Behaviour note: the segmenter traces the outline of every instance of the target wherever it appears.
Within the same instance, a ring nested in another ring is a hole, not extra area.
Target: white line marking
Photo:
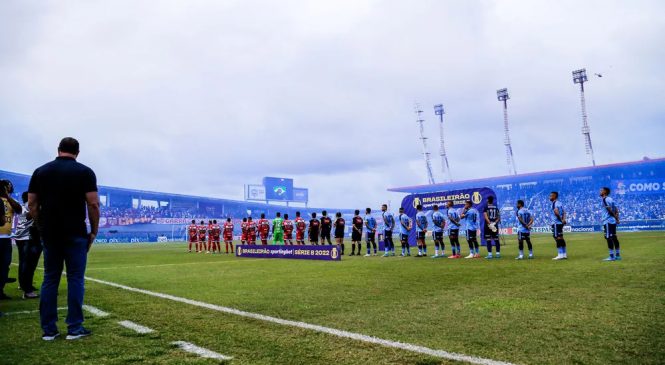
[[[146,327],[130,321],[124,320],[126,321],[122,321],[118,322],[118,324],[129,329],[133,330],[138,333],[141,334],[145,334],[154,332],[154,330],[150,328]]]
[[[177,346],[181,349],[187,352],[192,353],[204,358],[208,358],[222,360],[230,360],[233,358],[228,356],[220,354],[210,350],[203,348],[187,342],[181,341],[176,341],[171,343]]]
[[[32,310],[28,311],[23,311],[7,312],[3,313],[6,315],[10,315],[29,314],[38,313],[41,311],[37,310]],[[57,309],[58,311],[67,309],[67,307],[58,307]]]
[[[222,306],[207,303],[189,299],[127,286],[94,278],[86,277],[86,280],[138,293],[204,308],[248,318],[275,323],[283,325],[301,328],[328,334],[339,337],[346,338],[393,348],[424,354],[435,357],[482,365],[513,365],[511,363],[440,350],[433,349],[422,346],[394,341],[382,339],[370,336],[302,322],[283,319]]]
[[[83,305],[83,309],[89,312],[93,315],[97,317],[106,317],[110,315],[110,314],[99,309],[95,307],[88,305]]]

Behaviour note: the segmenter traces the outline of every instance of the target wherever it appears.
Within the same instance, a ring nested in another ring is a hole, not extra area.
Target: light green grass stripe
[[[424,354],[435,357],[481,365],[514,365],[510,363],[440,350],[433,349],[422,346],[394,341],[382,339],[370,336],[302,322],[283,319],[212,304],[166,294],[127,286],[86,276],[86,280],[109,286],[147,295],[221,312],[268,322],[311,330],[336,336],[398,349]]]

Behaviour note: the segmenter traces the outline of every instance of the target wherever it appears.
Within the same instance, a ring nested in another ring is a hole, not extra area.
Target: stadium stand
[[[535,215],[535,226],[548,226],[549,220],[550,205],[548,197],[550,191],[559,191],[560,198],[567,210],[569,226],[581,231],[585,228],[599,230],[600,212],[601,208],[598,193],[600,187],[607,186],[612,189],[612,194],[620,209],[623,229],[637,230],[654,229],[665,229],[665,158],[653,159],[644,158],[640,161],[568,169],[515,175],[449,182],[438,184],[392,188],[388,191],[407,193],[411,194],[472,188],[489,187],[495,191],[502,210],[503,227],[515,227],[517,223],[514,212],[516,201],[521,198]]]
[[[231,216],[235,221],[236,235],[240,235],[240,220],[251,212],[251,216],[257,217],[264,212],[268,218],[273,218],[276,212],[286,213],[295,218],[295,212],[300,211],[306,217],[312,212],[320,213],[324,209],[330,212],[342,212],[345,217],[350,217],[354,210],[348,209],[297,207],[290,207],[242,201],[137,190],[104,186],[99,186],[101,206],[100,231],[96,241],[101,243],[110,242],[149,242],[186,240],[186,227],[192,219],[201,220],[217,219],[219,221]],[[27,191],[30,178],[28,175],[0,170],[0,179],[11,180],[15,187],[14,198],[19,199],[22,191]]]

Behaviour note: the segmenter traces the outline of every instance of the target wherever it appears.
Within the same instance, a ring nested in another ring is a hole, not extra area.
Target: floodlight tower
[[[449,163],[447,157],[445,149],[444,138],[444,130],[443,115],[446,113],[442,104],[438,104],[434,106],[435,114],[439,116],[440,123],[439,127],[440,133],[440,154],[442,166],[442,172],[445,176],[446,172],[449,178],[449,181],[452,181],[452,174],[449,167]]]
[[[497,90],[497,100],[503,102],[504,128],[504,143],[506,150],[506,160],[508,167],[509,174],[514,175],[518,174],[517,173],[510,139],[507,106],[507,101],[510,97],[506,88],[502,88],[504,89]]]
[[[416,121],[419,125],[420,138],[422,142],[423,150],[423,155],[425,162],[427,173],[428,184],[434,184],[435,182],[433,176],[430,158],[430,155],[427,148],[427,138],[424,131],[424,119],[422,119],[422,114],[423,112],[417,102],[415,105]]]
[[[586,69],[583,68],[572,72],[574,84],[580,84],[580,94],[581,110],[583,123],[582,132],[585,140],[585,144],[586,154],[591,157],[592,165],[594,166],[596,165],[590,134],[590,128],[588,124],[584,91],[584,83],[588,81],[586,73]]]

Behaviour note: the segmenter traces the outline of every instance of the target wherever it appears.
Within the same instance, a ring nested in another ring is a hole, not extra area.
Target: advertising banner
[[[236,245],[236,257],[261,258],[296,259],[316,260],[337,261],[341,261],[341,251],[338,245],[321,246],[313,245],[283,246],[285,245]]]
[[[464,203],[467,199],[472,201],[472,207],[478,210],[479,214],[478,220],[479,224],[478,237],[478,242],[485,246],[483,231],[485,224],[483,217],[483,210],[487,204],[487,196],[497,196],[492,189],[486,188],[476,188],[472,189],[466,189],[407,195],[400,204],[414,224],[409,236],[409,245],[416,245],[415,221],[416,205],[423,205],[423,211],[427,214],[429,222],[428,236],[431,236],[431,229],[432,225],[431,221],[432,207],[438,204],[444,215],[446,211],[445,205],[448,200],[453,202],[453,209],[457,209],[460,215],[464,207]],[[466,237],[462,230],[466,229],[463,221],[460,230],[460,237]],[[498,205],[496,198],[494,202]]]
[[[261,185],[247,185],[247,189],[246,194],[247,194],[246,199],[249,200],[265,201],[266,199],[266,190],[265,186]]]
[[[665,194],[665,182],[660,179],[632,179],[628,180],[616,180],[612,182],[615,194],[622,195],[647,194]]]
[[[295,188],[294,186],[293,191],[293,200],[294,202],[298,202],[307,203],[308,201],[308,189],[304,188]]]

